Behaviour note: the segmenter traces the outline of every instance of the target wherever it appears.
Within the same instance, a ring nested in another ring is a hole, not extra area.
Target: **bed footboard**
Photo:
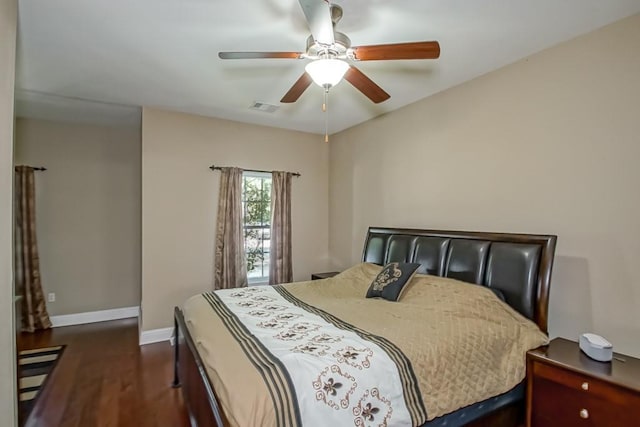
[[[173,387],[182,387],[182,393],[192,426],[204,427],[215,426],[222,427],[226,425],[212,386],[206,370],[187,327],[183,314],[179,307],[175,307],[174,311],[175,345],[174,376]]]

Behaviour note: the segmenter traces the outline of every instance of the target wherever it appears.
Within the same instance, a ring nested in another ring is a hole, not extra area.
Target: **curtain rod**
[[[253,172],[264,173],[272,173],[273,171],[262,170],[250,169],[243,169],[243,171]],[[222,168],[223,167],[213,165],[209,167],[212,171],[215,170],[221,170]],[[299,177],[301,176],[301,174],[297,172],[288,172],[290,173],[294,176]]]

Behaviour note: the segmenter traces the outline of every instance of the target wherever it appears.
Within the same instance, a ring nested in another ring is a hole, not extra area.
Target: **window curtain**
[[[17,166],[15,179],[15,281],[17,294],[22,295],[22,331],[33,332],[40,329],[47,329],[52,327],[46,307],[45,297],[42,289],[36,233],[35,202],[35,181],[33,168],[26,166]]]
[[[271,193],[272,213],[271,220],[270,253],[269,284],[272,285],[291,282],[293,280],[292,265],[291,222],[291,186],[292,174],[287,172],[281,172],[277,171],[272,173],[272,188]]]
[[[221,172],[217,219],[215,254],[214,289],[227,289],[243,287],[247,287],[247,276],[244,243],[242,197],[242,184],[243,170],[238,168],[222,168]]]

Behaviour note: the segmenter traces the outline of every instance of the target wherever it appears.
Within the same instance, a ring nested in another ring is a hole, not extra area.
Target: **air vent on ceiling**
[[[274,105],[260,102],[255,102],[248,108],[250,109],[268,113],[272,113],[278,110],[279,106]]]

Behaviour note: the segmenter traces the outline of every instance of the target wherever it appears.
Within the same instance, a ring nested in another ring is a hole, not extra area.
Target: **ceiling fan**
[[[282,104],[296,102],[313,81],[325,89],[325,94],[333,86],[339,83],[343,78],[375,103],[386,101],[391,96],[357,68],[345,61],[428,59],[437,59],[441,53],[438,41],[430,41],[360,46],[352,47],[350,39],[344,34],[335,30],[336,25],[342,17],[343,12],[341,7],[326,0],[298,0],[301,6],[312,34],[307,39],[305,52],[219,52],[218,56],[222,59],[264,59],[268,58],[291,59],[308,59],[312,60],[305,68],[306,72],[297,80],[281,100]]]

